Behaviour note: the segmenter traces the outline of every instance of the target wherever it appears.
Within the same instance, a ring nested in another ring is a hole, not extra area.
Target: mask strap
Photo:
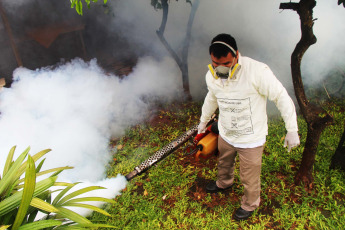
[[[216,75],[214,70],[212,64],[209,64],[208,67],[212,75],[215,79],[216,79],[220,78]]]
[[[236,64],[232,69],[230,76],[230,80],[231,79],[239,66],[239,64]]]
[[[212,43],[212,45],[215,44],[222,44],[228,47],[236,57],[236,53],[237,53],[231,46],[224,42],[220,41],[216,41]]]

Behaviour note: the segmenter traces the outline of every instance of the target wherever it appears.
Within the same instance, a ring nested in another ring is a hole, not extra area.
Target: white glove
[[[200,122],[198,126],[198,134],[203,133],[206,131],[206,127],[207,123],[205,122]]]
[[[284,147],[288,146],[288,152],[290,152],[290,150],[294,147],[298,146],[300,143],[300,141],[299,136],[297,131],[293,132],[287,132],[284,143]]]

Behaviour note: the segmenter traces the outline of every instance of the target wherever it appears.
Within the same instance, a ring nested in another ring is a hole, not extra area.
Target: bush
[[[2,178],[0,174],[0,230],[9,229],[18,229],[22,230],[29,229],[86,229],[102,227],[108,227],[113,228],[113,226],[102,224],[93,224],[91,221],[66,207],[83,207],[100,213],[109,216],[111,215],[103,210],[95,206],[83,203],[83,202],[96,201],[114,203],[115,201],[110,199],[99,197],[90,197],[76,198],[80,195],[93,190],[105,188],[98,186],[91,186],[80,189],[69,194],[66,194],[78,183],[73,183],[57,182],[57,177],[63,170],[73,168],[71,167],[61,167],[47,170],[40,172],[45,159],[42,160],[36,167],[34,163],[44,156],[50,149],[43,150],[32,156],[29,155],[29,147],[13,162],[13,157],[15,150],[13,146],[8,155],[5,163]],[[40,181],[35,180],[38,176],[53,174],[46,178]],[[46,215],[37,221],[37,213],[42,212]],[[64,189],[53,190],[54,186],[59,186]],[[52,201],[52,193],[58,193]]]

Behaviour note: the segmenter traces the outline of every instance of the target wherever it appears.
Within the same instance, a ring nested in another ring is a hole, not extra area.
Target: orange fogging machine
[[[217,123],[215,116],[214,116],[207,125],[207,130],[203,133],[197,134],[198,130],[198,125],[193,126],[193,127],[159,150],[138,166],[131,172],[125,176],[128,181],[139,175],[147,170],[155,164],[162,160],[184,144],[189,141],[184,149],[187,155],[193,155],[197,161],[201,158],[208,158],[213,154],[217,152],[218,132],[218,128]]]

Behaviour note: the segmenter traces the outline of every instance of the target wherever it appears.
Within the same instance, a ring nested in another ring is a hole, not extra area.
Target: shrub
[[[102,227],[107,227],[112,228],[113,226],[102,224],[93,224],[90,220],[71,210],[65,207],[82,207],[110,216],[106,211],[93,205],[86,204],[83,202],[96,201],[110,203],[114,203],[114,200],[101,197],[87,197],[79,198],[77,197],[90,191],[105,188],[98,186],[91,186],[83,188],[68,194],[68,192],[78,183],[73,183],[57,182],[58,175],[64,170],[73,168],[71,167],[60,167],[40,172],[45,159],[41,160],[36,168],[35,163],[51,150],[49,149],[43,150],[32,156],[29,153],[30,148],[28,148],[13,162],[13,158],[16,147],[12,147],[7,157],[4,168],[2,178],[0,174],[0,230],[7,229],[18,229],[22,230],[29,229],[86,229]],[[50,176],[40,181],[35,180],[40,176],[50,174]],[[40,211],[45,214],[43,218],[37,220],[37,215]],[[52,201],[52,193],[57,193],[56,197]],[[59,186],[63,188],[54,190],[54,186]]]

